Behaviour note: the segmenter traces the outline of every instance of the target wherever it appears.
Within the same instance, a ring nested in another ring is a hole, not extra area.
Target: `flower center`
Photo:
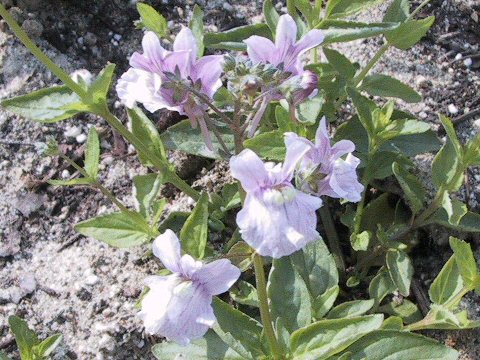
[[[264,200],[268,203],[276,205],[282,205],[291,201],[295,198],[295,189],[291,185],[287,184],[280,184],[282,185],[277,185],[267,190],[264,195]]]

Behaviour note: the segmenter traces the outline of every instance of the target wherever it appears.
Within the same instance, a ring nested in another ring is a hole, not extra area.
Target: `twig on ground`
[[[61,245],[57,251],[57,253],[58,253],[73,245],[76,242],[82,237],[82,234],[77,233],[71,237],[64,243]]]

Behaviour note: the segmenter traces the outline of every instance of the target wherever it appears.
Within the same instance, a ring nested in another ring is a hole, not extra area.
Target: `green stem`
[[[192,188],[163,162],[150,152],[147,146],[124,126],[110,111],[106,103],[98,105],[92,106],[92,112],[102,117],[129,142],[134,145],[138,152],[147,158],[161,173],[165,175],[166,180],[197,201],[199,197],[199,193]],[[68,74],[51,60],[42,51],[28,36],[25,32],[16,22],[3,5],[0,4],[0,14],[5,20],[19,40],[28,48],[30,52],[50,70],[67,86],[85,100],[87,99],[87,91],[70,78]]]
[[[4,19],[14,33],[18,38],[30,51],[36,58],[46,65],[46,67],[52,71],[61,81],[82,98],[86,97],[87,93],[81,86],[71,79],[69,75],[52,61],[49,57],[45,55],[39,47],[33,42],[5,8],[1,3],[0,5],[0,14]]]
[[[390,47],[390,43],[385,43],[377,52],[374,56],[367,64],[363,69],[353,80],[353,84],[354,86],[358,86],[364,79],[369,72],[386,52]]]
[[[440,188],[437,193],[435,197],[425,211],[413,222],[412,227],[412,228],[416,228],[422,226],[427,219],[438,210],[441,205],[441,204],[445,191],[447,191],[442,188]]]
[[[129,211],[114,195],[97,180],[90,177],[90,175],[81,167],[77,164],[71,159],[63,153],[59,152],[58,155],[83,175],[84,177],[92,180],[92,183],[90,185],[96,188],[101,191],[103,195],[107,197],[110,200],[123,212],[129,213]]]
[[[274,359],[281,359],[283,358],[281,350],[279,345],[273,328],[272,321],[269,308],[267,292],[266,287],[266,282],[263,261],[261,256],[255,253],[254,258],[254,266],[256,282],[256,286],[258,295],[260,312],[262,322],[264,329],[265,334],[269,343],[272,353]]]
[[[328,242],[330,249],[333,254],[337,267],[343,277],[345,273],[345,264],[338,234],[335,227],[330,210],[327,204],[324,204],[319,211],[322,222],[324,226]]]

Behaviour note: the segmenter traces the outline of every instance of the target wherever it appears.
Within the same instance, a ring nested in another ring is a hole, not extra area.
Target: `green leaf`
[[[97,180],[98,176],[98,171],[100,156],[100,144],[98,134],[94,126],[92,126],[89,131],[87,140],[86,144],[85,157],[85,161],[84,166],[85,170],[91,178]]]
[[[386,263],[392,280],[399,291],[403,296],[409,296],[410,290],[411,281],[414,271],[413,266],[410,259],[406,253],[402,251],[394,250],[388,250],[386,257]]]
[[[409,86],[394,78],[386,75],[378,74],[368,76],[364,79],[360,88],[365,91],[374,96],[391,97],[399,98],[408,103],[416,103],[422,101],[422,96]]]
[[[315,360],[325,359],[340,352],[367,334],[377,329],[382,325],[383,315],[379,314],[367,316],[350,318],[346,319],[336,319],[322,320],[312,324],[309,326],[298,330],[291,335],[291,349],[296,360],[317,359]]]
[[[230,289],[230,295],[234,301],[240,304],[256,307],[259,307],[258,295],[255,287],[246,281],[241,280],[237,282],[236,286]]]
[[[94,180],[90,178],[73,178],[75,179],[65,180],[55,180],[57,179],[48,180],[48,183],[55,186],[68,186],[83,185],[87,185],[91,184],[95,181]]]
[[[263,328],[257,321],[219,299],[214,297],[212,304],[215,316],[217,321],[213,328],[219,337],[227,344],[239,354],[245,358],[251,358],[255,359],[264,355],[262,348],[261,335]]]
[[[214,159],[222,159],[217,150],[213,152],[207,148],[199,129],[193,129],[189,120],[183,120],[177,124],[170,127],[160,135],[166,149],[180,151],[191,154]],[[234,137],[230,130],[225,126],[217,126],[217,128],[228,148],[233,152],[234,150]],[[216,137],[212,137],[212,142],[215,149],[222,149]]]
[[[72,108],[72,106],[82,105],[81,100],[78,95],[65,86],[55,86],[32,92],[28,94],[0,101],[0,105],[9,111],[26,118],[36,121],[47,123],[51,123],[70,118],[79,113],[82,112],[76,108]]]
[[[85,236],[91,237],[115,247],[122,248],[140,245],[149,241],[153,235],[148,223],[138,213],[132,212],[117,212],[109,214],[98,216],[85,221],[80,222],[75,225],[75,230]]]
[[[478,276],[477,264],[472,251],[470,245],[464,241],[451,236],[449,240],[450,245],[454,252],[457,266],[458,266],[461,276],[466,286],[475,287]]]
[[[388,271],[383,267],[371,281],[369,285],[369,289],[368,290],[370,298],[375,299],[375,308],[379,305],[386,296],[396,290],[396,287]]]
[[[327,318],[330,319],[335,319],[348,318],[355,317],[363,315],[372,308],[375,302],[373,298],[369,300],[356,300],[343,303],[335,307],[328,313]]]
[[[326,7],[326,18],[339,17],[343,17],[364,11],[371,7],[376,5],[382,2],[382,0],[329,0]]]
[[[151,121],[138,107],[136,107],[127,110],[131,126],[132,133],[146,145],[150,152],[163,161],[167,162],[165,150],[160,136],[155,125]],[[147,166],[151,166],[152,165],[148,159],[144,155],[139,153],[139,157],[142,163]]]
[[[251,247],[246,243],[241,240],[234,245],[232,247],[228,252],[228,257],[234,265],[238,267],[242,271],[246,271],[252,264],[252,259],[253,251]]]
[[[367,250],[371,240],[372,236],[371,232],[367,231],[363,231],[363,232],[356,234],[357,233],[352,233],[350,237],[350,240],[352,248],[356,251],[365,251]]]
[[[463,154],[462,146],[459,140],[458,139],[455,129],[451,120],[447,117],[441,114],[440,114],[439,118],[447,134],[448,138],[451,142],[454,148],[456,154],[461,158],[462,158]]]
[[[400,25],[393,23],[366,23],[337,20],[323,20],[318,28],[322,29],[325,36],[325,39],[321,46],[324,46],[340,42],[348,42],[360,39],[362,39],[389,33],[396,29]]]
[[[351,360],[394,360],[398,359],[419,360],[454,360],[458,359],[458,352],[426,337],[408,332],[389,330],[377,330],[365,336],[347,349],[352,355]]]
[[[184,359],[207,360],[241,360],[246,359],[239,355],[225,344],[214,331],[209,330],[203,338],[194,341],[187,346],[182,346],[175,343],[164,341],[153,346],[152,352],[155,357],[160,360],[173,360]]]
[[[145,3],[138,2],[137,5],[137,10],[139,13],[141,18],[141,22],[142,26],[148,30],[152,31],[156,33],[159,38],[163,37],[167,35],[169,31],[167,22],[165,18],[151,6]]]
[[[195,207],[182,228],[180,234],[180,239],[183,250],[195,258],[201,259],[204,257],[208,234],[208,194],[203,191]]]
[[[451,198],[448,192],[444,192],[442,199],[442,208],[446,211],[448,218],[448,222],[453,225],[458,225],[463,217],[468,211],[466,204],[459,200],[455,198]]]
[[[275,36],[277,24],[280,16],[273,5],[271,0],[265,0],[263,3],[263,12],[265,19],[266,22],[274,38],[274,36]]]
[[[296,119],[300,122],[306,124],[312,125],[318,122],[319,116],[321,112],[322,108],[325,103],[325,99],[322,93],[320,91],[316,96],[301,103],[296,107],[295,111]]]
[[[347,79],[352,79],[355,75],[357,69],[356,68],[353,63],[351,63],[349,59],[339,52],[335,50],[327,48],[323,48],[323,51],[328,61],[338,74]]]
[[[286,150],[283,133],[278,130],[262,133],[250,139],[244,140],[244,146],[252,150],[261,157],[265,159],[276,161],[283,161],[285,157]]]
[[[34,360],[33,355],[32,348],[40,342],[35,332],[31,330],[26,322],[20,318],[13,315],[8,318],[9,326],[15,337],[15,340],[21,356],[22,360]]]
[[[339,280],[337,268],[333,257],[322,239],[317,240],[317,241],[310,243],[301,250],[296,252],[290,256],[293,265],[303,279],[313,299],[317,298],[331,288],[337,285]]]
[[[106,104],[108,94],[116,65],[111,63],[109,63],[98,75],[96,79],[93,82],[88,88],[88,93],[89,103],[94,104]]]
[[[295,5],[296,7],[304,17],[309,25],[310,26],[314,25],[319,19],[319,13],[317,9],[312,6],[310,1],[308,0],[295,0]]]
[[[312,306],[313,314],[315,319],[320,319],[324,317],[329,311],[333,306],[338,296],[340,289],[338,285],[335,285],[328,289],[322,294],[320,295],[312,301]]]
[[[375,135],[375,129],[376,127],[373,120],[372,114],[377,108],[375,103],[371,100],[361,95],[360,92],[355,89],[351,88],[347,88],[347,92],[351,99],[357,111],[360,122],[363,126],[370,138]]]
[[[423,186],[417,178],[403,167],[399,163],[395,162],[392,167],[392,170],[404,193],[413,214],[417,214],[421,210],[423,209],[426,199],[426,192]]]
[[[200,6],[199,7],[196,3],[193,10],[192,18],[189,23],[189,27],[192,31],[194,35],[197,42],[198,50],[198,57],[202,57],[204,52],[204,46],[203,42],[204,34],[204,13]]]
[[[60,343],[62,340],[62,334],[56,334],[47,338],[41,342],[37,345],[34,346],[32,350],[41,357],[49,357],[49,356],[55,349]]]
[[[411,20],[401,24],[397,29],[393,31],[386,34],[386,37],[389,43],[390,44],[398,49],[405,50],[415,45],[419,40],[425,36],[430,28],[433,24],[435,20],[435,16],[431,16],[424,19],[418,20]]]
[[[439,210],[433,215],[429,218],[426,224],[430,224],[434,223],[456,230],[466,232],[480,232],[480,214],[468,211],[461,219],[458,225],[451,224],[448,220],[448,216],[445,210],[443,208]]]
[[[3,352],[0,351],[0,360],[11,360],[10,358],[6,356]]]
[[[157,196],[159,191],[160,187],[163,183],[161,175],[152,173],[152,174],[134,176],[133,183],[135,191],[135,196],[138,203],[139,211],[142,216],[146,219],[150,219],[153,215],[152,211],[152,207]]]
[[[420,311],[417,306],[412,302],[407,299],[403,299],[401,303],[398,303],[398,301],[394,300],[389,303],[385,305],[380,307],[378,310],[393,316],[397,316],[401,317],[403,322],[407,324],[411,324],[420,321],[423,317]]]
[[[463,158],[464,163],[466,167],[469,166],[480,166],[480,134],[479,134],[467,142],[465,146],[465,150]]]
[[[403,321],[401,317],[397,316],[391,316],[384,320],[384,321],[381,328],[383,330],[402,330],[403,328]]]
[[[158,232],[161,233],[165,232],[167,229],[171,229],[174,233],[179,233],[181,230],[187,219],[190,214],[191,213],[178,211],[174,211],[169,213],[165,219],[163,220],[158,228]]]
[[[291,131],[291,132],[295,132],[296,128],[296,126],[292,120],[288,111],[280,105],[275,106],[275,117],[279,132],[283,133]]]
[[[267,24],[259,23],[258,24],[248,25],[237,27],[227,31],[218,33],[206,33],[204,36],[204,45],[209,48],[233,50],[237,50],[242,51],[246,50],[246,44],[242,42],[244,40],[253,35],[256,35],[264,37],[271,38],[271,32]]]
[[[445,264],[440,272],[434,280],[431,285],[429,291],[429,296],[432,302],[439,304],[444,304],[448,302],[454,298],[462,289],[464,285],[460,273],[459,269],[456,262],[456,257],[454,254]]]
[[[410,13],[410,7],[409,0],[394,0],[390,5],[387,10],[382,21],[387,22],[403,22],[409,17]]]
[[[284,326],[290,333],[302,327],[309,325],[312,319],[310,296],[306,285],[303,279],[294,268],[289,257],[285,257],[278,259],[274,259],[272,265],[268,281],[268,294],[270,301],[271,312],[274,323],[278,317],[281,319]]]
[[[450,191],[455,191],[459,189],[463,182],[463,172],[462,172],[460,159],[457,154],[451,141],[448,139],[446,143],[436,155],[432,164],[432,180],[435,186],[438,188],[442,187]]]

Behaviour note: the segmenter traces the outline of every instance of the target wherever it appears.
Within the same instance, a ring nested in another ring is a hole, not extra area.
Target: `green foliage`
[[[62,339],[62,335],[60,334],[53,335],[42,341],[38,338],[34,331],[30,329],[25,321],[16,316],[10,316],[8,320],[10,328],[14,334],[16,343],[22,360],[39,360],[48,358],[60,343]],[[5,359],[9,359],[0,353],[0,359],[2,355]]]
[[[286,150],[283,133],[275,129],[274,131],[262,133],[250,139],[244,140],[244,146],[252,150],[260,156],[265,159],[276,161],[283,161],[285,157]]]
[[[271,0],[265,0],[263,4],[263,13],[265,17],[265,20],[274,38],[275,35],[277,24],[280,16],[273,5]]]
[[[413,274],[413,267],[411,261],[406,253],[402,251],[394,250],[388,250],[386,258],[386,264],[393,282],[398,289],[401,294],[405,296],[408,296],[410,292],[410,287],[411,281]]]
[[[137,5],[137,10],[139,13],[141,18],[141,22],[136,26],[139,28],[145,28],[156,33],[158,37],[162,38],[168,35],[169,31],[166,19],[151,6],[145,3],[139,2]]]
[[[261,23],[257,24],[241,26],[221,33],[206,33],[204,37],[204,45],[209,48],[229,50],[242,51],[246,50],[246,44],[242,42],[244,40],[253,35],[263,36],[268,38],[271,37],[271,32],[268,25]]]
[[[79,96],[66,86],[55,86],[32,92],[28,94],[1,101],[0,105],[9,111],[21,116],[38,122],[51,123],[70,118],[79,113],[88,109],[82,109],[82,104]]]
[[[356,22],[341,20],[330,20],[328,19],[321,22],[318,27],[323,30],[325,37],[323,44],[323,46],[341,42],[348,42],[360,39],[368,38],[384,34],[390,33],[398,28],[398,24],[386,23],[369,23]]]
[[[256,307],[258,307],[259,303],[257,291],[255,287],[246,281],[240,280],[235,287],[230,290],[230,295],[234,301],[240,304]]]
[[[194,5],[193,13],[192,18],[189,23],[189,26],[193,33],[197,42],[198,48],[198,57],[202,56],[204,52],[204,45],[203,41],[204,35],[204,13],[202,9],[196,4]]]
[[[206,244],[207,244],[208,232],[208,197],[207,193],[202,193],[194,209],[186,221],[180,232],[180,238],[183,250],[194,257],[200,259],[204,257]]]
[[[409,0],[394,0],[390,5],[387,10],[383,18],[383,22],[404,22],[409,17],[410,13],[410,7]]]
[[[413,214],[417,214],[421,210],[423,209],[426,198],[426,192],[423,186],[417,178],[398,163],[394,162],[392,169],[394,174],[401,187],[404,192],[407,201],[411,209]]]
[[[386,97],[392,97],[399,98],[403,100],[408,103],[416,103],[422,100],[421,95],[417,93],[414,89],[398,80],[386,75],[376,74],[374,75],[368,76],[362,81],[361,89],[372,95]]]
[[[382,0],[328,0],[326,8],[326,17],[343,17],[355,14],[364,11],[373,6],[379,4]]]
[[[391,45],[399,49],[404,50],[408,49],[415,45],[420,39],[424,37],[430,28],[433,24],[435,20],[435,16],[431,16],[421,20],[410,20],[403,23],[396,29],[386,34],[386,38]]]
[[[373,298],[369,300],[356,300],[343,303],[337,306],[330,310],[327,316],[328,319],[337,319],[355,317],[363,315],[369,311],[373,306],[375,302]]]
[[[139,213],[131,212],[117,212],[99,216],[75,224],[75,230],[85,236],[91,237],[115,247],[122,248],[140,245],[149,241],[156,235],[156,231],[152,230],[147,222]]]
[[[134,192],[137,201],[140,214],[147,220],[153,220],[154,218],[158,218],[158,213],[163,211],[163,207],[165,206],[165,201],[157,200],[157,196],[161,186],[163,183],[161,174],[151,174],[134,176],[133,180]]]
[[[87,99],[84,101],[93,106],[98,105],[102,105],[106,103],[107,96],[111,85],[112,79],[116,65],[109,63],[98,75],[97,77],[88,88],[87,95]]]
[[[85,162],[84,167],[86,171],[90,178],[97,180],[98,176],[99,163],[100,159],[100,144],[98,134],[95,127],[91,127],[88,136],[86,144],[85,157]]]

